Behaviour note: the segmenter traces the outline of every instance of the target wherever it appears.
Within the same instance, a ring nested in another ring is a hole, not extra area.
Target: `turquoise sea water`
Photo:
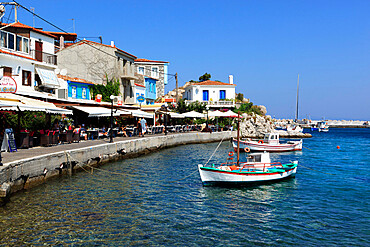
[[[218,143],[187,145],[164,150],[140,157],[112,163],[101,168],[120,174],[109,173],[95,170],[93,175],[83,172],[51,181],[36,188],[14,195],[6,206],[0,209],[0,246],[40,245],[107,246],[370,246],[370,191],[369,187],[370,145],[370,129],[331,129],[328,133],[314,132],[313,138],[304,140],[305,149],[301,152],[272,154],[272,160],[286,162],[299,159],[300,165],[295,178],[277,183],[246,188],[203,187],[197,171],[197,164],[206,162],[214,150]],[[231,148],[230,141],[225,141],[220,147],[213,162],[224,161]]]

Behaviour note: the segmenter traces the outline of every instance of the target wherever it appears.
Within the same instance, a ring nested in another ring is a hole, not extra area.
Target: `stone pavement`
[[[109,143],[109,138],[105,138],[103,139],[80,141],[79,143],[63,144],[56,145],[47,147],[40,146],[27,149],[20,149],[16,152],[8,153],[10,152],[1,152],[2,158],[2,162],[3,164],[14,161],[30,158],[36,156],[48,154],[62,151],[66,151],[81,148],[92,146]],[[140,137],[134,136],[136,137],[115,137],[113,141],[115,142],[138,139],[142,138],[144,137]],[[165,134],[156,134],[154,135],[145,135],[144,138],[148,138],[162,136]],[[173,135],[178,133],[169,133],[169,135]]]

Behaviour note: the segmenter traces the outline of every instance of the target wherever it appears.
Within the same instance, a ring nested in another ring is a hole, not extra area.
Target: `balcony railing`
[[[40,62],[43,62],[54,65],[57,65],[57,56],[53,54],[51,54],[36,50],[31,50],[31,57]]]
[[[229,101],[222,100],[218,101],[197,101],[201,103],[205,103],[210,107],[235,107],[235,101]],[[184,101],[188,104],[190,103],[197,102],[194,100],[186,100]]]

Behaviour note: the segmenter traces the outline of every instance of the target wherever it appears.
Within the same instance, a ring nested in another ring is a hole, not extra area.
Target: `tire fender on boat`
[[[250,150],[247,146],[246,148],[245,146],[244,151],[248,153],[249,151],[250,153]]]
[[[231,157],[234,155],[234,151],[233,153],[232,151],[227,154]]]
[[[265,142],[262,140],[260,140],[257,142],[263,144]]]

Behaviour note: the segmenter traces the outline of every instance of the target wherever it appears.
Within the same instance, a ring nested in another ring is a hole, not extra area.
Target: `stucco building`
[[[113,78],[117,79],[120,83],[120,91],[125,104],[135,104],[134,90],[135,88],[134,80],[137,79],[134,74],[135,72],[135,68],[134,61],[137,57],[116,47],[112,41],[111,45],[107,45],[86,40],[83,40],[66,47],[57,52],[58,60],[58,68],[67,70],[67,76],[81,78],[99,84],[105,84],[108,78],[109,80]]]
[[[146,59],[135,59],[135,63],[136,71],[137,73],[157,80],[156,85],[156,97],[160,97],[164,96],[165,92],[165,87],[168,83],[168,68],[169,62],[152,60]]]

